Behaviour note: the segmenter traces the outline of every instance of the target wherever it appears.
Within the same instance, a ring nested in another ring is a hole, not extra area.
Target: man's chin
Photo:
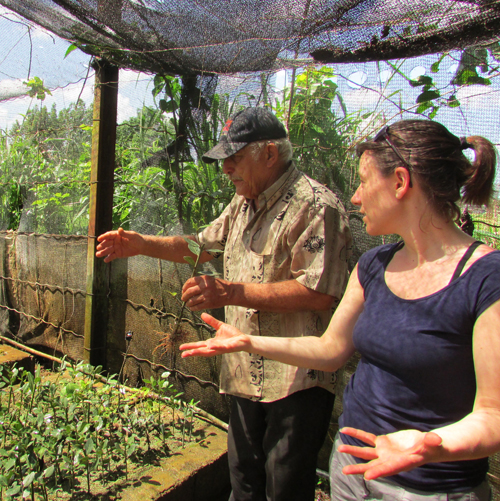
[[[235,190],[237,195],[243,196],[246,198],[248,198],[249,192],[248,194],[248,190],[246,190],[244,186],[241,185],[241,183],[236,184],[235,182]]]

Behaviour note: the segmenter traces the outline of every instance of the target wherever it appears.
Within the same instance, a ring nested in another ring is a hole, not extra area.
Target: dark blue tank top
[[[386,285],[384,272],[399,244],[389,244],[369,250],[358,261],[358,274],[365,298],[364,309],[354,328],[353,341],[362,358],[344,393],[343,412],[338,425],[357,428],[379,435],[405,429],[428,431],[456,422],[472,411],[476,389],[472,344],[473,326],[479,315],[500,298],[500,251],[492,252],[475,261],[469,269],[443,289],[423,298],[406,300],[394,295]],[[488,458],[476,460],[436,463],[431,463],[388,478],[402,486],[430,492],[459,492],[478,486],[485,478],[488,467]],[[349,436],[341,435],[342,441],[352,445],[367,445]]]

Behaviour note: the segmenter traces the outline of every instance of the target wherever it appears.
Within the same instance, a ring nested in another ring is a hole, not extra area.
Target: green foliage
[[[500,251],[500,204],[497,198],[493,203],[489,210],[483,213],[479,213],[471,212],[472,219],[474,224],[474,230],[473,237]]]
[[[220,123],[219,111],[222,99],[218,96],[214,97],[210,115],[201,114],[201,120],[194,121],[188,110],[183,117],[179,115],[184,88],[182,81],[177,77],[157,75],[154,80],[153,96],[157,101],[157,108],[145,107],[134,117],[121,124],[117,136],[117,160],[114,225],[128,228],[134,219],[144,221],[149,233],[161,234],[180,224],[189,232],[205,225],[216,217],[231,198],[234,190],[216,163],[194,162],[217,141]]]
[[[386,62],[397,73],[407,80],[411,87],[422,87],[422,92],[416,97],[416,113],[424,115],[433,120],[441,108],[456,108],[461,106],[456,94],[460,88],[472,85],[490,86],[493,78],[498,73],[498,65],[490,63],[488,56],[495,62],[500,61],[500,43],[496,42],[486,46],[468,47],[461,52],[458,67],[452,79],[440,88],[433,76],[420,76],[417,80],[413,80],[404,74],[400,69],[390,62]],[[438,74],[442,63],[450,58],[450,53],[444,53],[439,55],[437,60],[431,66],[431,73]]]
[[[50,111],[45,106],[35,107],[27,112],[22,122],[16,122],[10,131],[0,133],[0,197],[3,203],[0,209],[0,224],[3,229],[18,229],[23,215],[23,228],[42,233],[86,234],[88,223],[88,195],[89,191],[91,134],[92,112],[81,100],[77,105],[72,105],[58,113],[54,105]]]
[[[43,101],[47,94],[52,95],[49,89],[45,87],[43,81],[39,77],[35,76],[29,80],[22,83],[27,86],[29,90],[28,91],[28,96],[33,98],[35,97],[39,100]]]
[[[191,113],[191,104],[203,105],[202,98],[191,85],[189,79],[182,80],[177,77],[156,75],[153,87],[154,107],[145,106],[133,117],[119,125],[117,132],[113,226],[155,234],[163,234],[180,225],[183,232],[196,231],[217,217],[233,196],[234,188],[222,171],[222,167],[218,162],[206,163],[201,160],[202,154],[215,145],[225,121],[248,101],[249,106],[255,104],[255,96],[245,91],[237,96],[221,95],[212,96],[210,113],[198,113],[195,120]],[[26,229],[40,233],[85,234],[88,224],[92,110],[80,102],[58,112],[56,108],[36,107],[27,112],[22,121],[0,136],[0,197],[4,203],[0,212],[0,222],[5,229]],[[355,163],[351,159],[352,145],[362,118],[359,114],[347,115],[344,103],[333,80],[333,70],[325,67],[318,69],[312,67],[297,76],[293,89],[285,89],[283,100],[275,100],[275,113],[287,124],[300,168],[327,185],[335,184],[343,191],[351,178]],[[35,80],[32,87],[40,90],[41,83]],[[269,106],[273,106],[272,99],[264,92]],[[262,85],[267,85],[267,79],[262,77]]]
[[[126,477],[131,463],[147,464],[149,458],[144,453],[154,451],[155,458],[168,456],[169,447],[165,441],[177,435],[177,444],[184,446],[184,436],[188,427],[190,439],[195,402],[184,403],[169,381],[167,372],[158,379],[152,378],[144,381],[148,386],[128,394],[118,385],[114,376],[105,378],[100,373],[101,369],[81,363],[75,366],[68,366],[64,362],[57,380],[43,378],[39,366],[33,374],[14,367],[0,366],[0,498],[8,500],[20,497],[46,500],[63,491],[77,495],[90,494],[94,480],[105,484],[107,478],[124,469]],[[181,409],[185,410],[178,420],[165,418],[167,411]]]
[[[335,186],[343,193],[347,192],[357,166],[357,161],[353,156],[353,146],[358,138],[358,133],[361,122],[370,116],[370,113],[363,116],[359,113],[349,114],[337,86],[333,80],[335,76],[333,69],[329,67],[316,68],[311,65],[295,78],[292,95],[292,87],[284,89],[283,101],[276,100],[275,113],[282,121],[288,124],[289,137],[294,147],[294,154],[299,168],[315,179],[331,188]]]
[[[75,50],[79,48],[79,47],[76,43],[72,43],[68,48],[65,54],[64,58],[68,57],[69,54]]]

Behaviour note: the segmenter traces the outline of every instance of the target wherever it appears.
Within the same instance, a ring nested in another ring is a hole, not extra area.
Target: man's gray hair
[[[259,156],[263,148],[272,143],[275,144],[278,150],[278,157],[280,161],[284,164],[288,164],[292,160],[293,154],[293,148],[290,142],[287,138],[282,138],[278,139],[270,140],[265,140],[257,141],[250,143],[249,148],[251,153],[255,159]]]

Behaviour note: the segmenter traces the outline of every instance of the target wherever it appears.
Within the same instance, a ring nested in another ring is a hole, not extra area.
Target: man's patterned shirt
[[[255,211],[252,203],[241,196],[236,195],[220,216],[198,235],[198,241],[208,249],[220,249],[224,259],[224,278],[229,281],[244,283],[268,283],[294,279],[310,289],[333,296],[340,300],[346,285],[348,276],[347,263],[350,253],[352,240],[346,213],[339,199],[327,188],[291,166],[279,180],[258,197],[257,204],[259,209]],[[223,355],[221,374],[221,392],[265,402],[275,401],[297,391],[320,385],[333,393],[336,374],[295,367],[270,360],[258,355],[242,352]],[[226,322],[247,334],[285,337],[320,336],[326,328],[334,310],[275,313],[228,305],[225,309]]]

